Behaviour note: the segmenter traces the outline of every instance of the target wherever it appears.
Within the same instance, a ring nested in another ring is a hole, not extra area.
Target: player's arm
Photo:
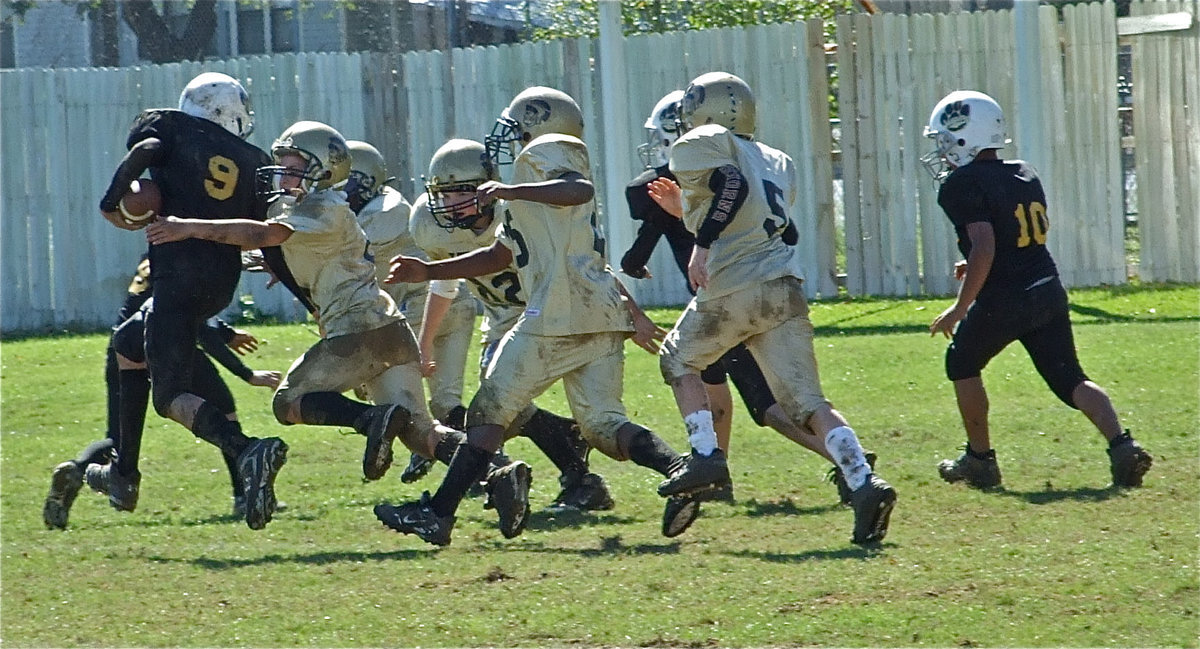
[[[659,345],[668,332],[649,319],[617,276],[610,272],[621,295],[622,300],[630,314],[634,327],[634,331],[631,336],[633,342],[650,353],[657,354],[659,350]]]
[[[485,206],[498,199],[527,201],[564,207],[585,204],[594,197],[594,185],[577,171],[569,171],[553,179],[536,183],[508,184],[492,181],[481,184],[477,190],[477,197],[481,206]]]
[[[435,339],[459,289],[457,280],[435,280],[430,283],[428,296],[424,306],[422,323],[418,337],[418,344],[420,355],[421,372],[423,376],[431,376],[436,369]]]
[[[417,258],[400,255],[392,259],[390,273],[384,283],[420,283],[432,280],[442,280],[459,279],[496,273],[508,267],[513,261],[512,252],[506,247],[497,241],[485,248],[480,248],[456,257],[438,261],[428,262]]]
[[[142,140],[129,149],[114,173],[109,186],[99,204],[99,209],[104,218],[117,227],[128,230],[140,229],[138,226],[132,226],[122,219],[118,210],[118,205],[121,199],[129,189],[130,183],[141,176],[148,168],[160,165],[165,157],[165,150],[159,138],[150,137]]]
[[[966,224],[967,233],[971,243],[971,250],[966,261],[965,269],[956,302],[940,314],[930,326],[931,336],[940,332],[950,338],[956,324],[966,316],[967,311],[980,292],[990,272],[995,254],[995,235],[992,223],[985,221],[978,221]]]
[[[280,222],[263,222],[247,219],[227,219],[219,220],[185,219],[171,216],[164,218],[158,218],[146,228],[147,241],[154,245],[192,238],[202,239],[237,246],[246,249],[266,248],[280,245],[292,235],[293,230]]]
[[[658,225],[647,218],[640,227],[631,246],[622,257],[620,264],[622,270],[625,274],[638,279],[650,279],[651,274],[646,266],[655,248],[663,233]]]
[[[228,345],[234,330],[223,323],[217,324],[210,320],[203,324],[198,333],[198,341],[202,350],[233,374],[245,381],[249,382],[253,376],[254,371],[243,363]]]

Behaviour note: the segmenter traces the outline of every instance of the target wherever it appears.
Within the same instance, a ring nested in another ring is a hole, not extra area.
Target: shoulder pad
[[[729,164],[737,164],[735,135],[727,129],[719,125],[709,124],[691,130],[674,143],[670,152],[670,169],[672,173],[688,172],[713,169]]]
[[[627,184],[627,188],[639,188],[644,187],[654,180],[659,177],[657,170],[652,168],[653,169],[646,169],[640,174]]]
[[[514,168],[525,167],[532,171],[534,176],[546,180],[556,178],[567,172],[574,171],[590,178],[590,163],[586,144],[580,139],[568,135],[558,134],[547,134],[534,139],[524,147],[514,162]]]

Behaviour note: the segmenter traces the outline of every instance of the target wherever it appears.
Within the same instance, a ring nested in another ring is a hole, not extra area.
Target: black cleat
[[[837,490],[840,503],[847,506],[852,506],[852,492],[845,480],[844,474],[840,467],[835,464],[828,471],[826,477],[826,481],[833,483]],[[872,452],[864,452],[865,459],[873,472],[877,459],[877,455]]]
[[[447,546],[451,541],[451,534],[456,520],[454,516],[438,517],[433,511],[429,503],[430,497],[429,492],[425,491],[419,501],[406,503],[398,506],[382,503],[375,506],[373,510],[378,520],[391,529],[404,534],[413,534],[432,545]]]
[[[363,459],[363,473],[367,480],[377,480],[383,477],[390,467],[393,459],[393,440],[411,424],[411,415],[407,409],[398,405],[380,405],[372,407],[362,414],[355,423],[355,430],[367,438]]]
[[[891,513],[897,497],[894,489],[884,480],[872,474],[862,486],[853,492],[852,497],[854,512],[854,529],[852,543],[863,545],[881,542],[887,533]]]
[[[491,471],[488,476],[486,486],[489,501],[496,510],[499,517],[499,528],[504,538],[513,538],[521,534],[528,520],[530,512],[529,497],[531,482],[531,468],[525,462],[515,461],[499,469]]]
[[[1110,466],[1113,485],[1119,487],[1140,487],[1143,481],[1143,477],[1152,466],[1152,456],[1141,447],[1126,431],[1123,435],[1114,440],[1116,446],[1110,446],[1107,450],[1110,460]]]
[[[981,459],[971,454],[967,448],[957,460],[942,460],[938,466],[939,475],[947,482],[953,483],[962,481],[977,489],[987,489],[1001,485],[1001,473],[993,450],[989,450],[986,459]]]
[[[732,485],[724,452],[716,448],[711,454],[706,456],[695,453],[689,456],[682,470],[675,471],[668,479],[660,483],[658,490],[660,496],[670,496],[717,490]]]
[[[63,529],[67,527],[70,509],[82,486],[84,475],[80,467],[73,462],[68,461],[59,464],[54,469],[52,475],[52,482],[43,506],[43,520],[48,529]]]
[[[274,492],[274,482],[281,468],[286,462],[287,446],[281,439],[273,437],[262,439],[253,439],[248,447],[243,451],[238,460],[239,475],[242,484],[245,507],[245,519],[248,527],[255,530],[262,529],[270,521],[277,506],[277,502]]]
[[[411,453],[409,464],[408,464],[403,471],[400,477],[403,483],[412,483],[418,481],[428,474],[436,460],[429,459],[415,453]]]
[[[681,534],[689,528],[699,515],[700,511],[700,499],[688,496],[672,496],[667,498],[662,521],[662,535],[668,538],[672,538]]]
[[[560,483],[564,487],[551,505],[552,509],[573,509],[581,511],[599,511],[610,510],[615,506],[607,485],[602,476],[594,473],[587,473],[573,483],[564,483],[565,476],[560,477]]]

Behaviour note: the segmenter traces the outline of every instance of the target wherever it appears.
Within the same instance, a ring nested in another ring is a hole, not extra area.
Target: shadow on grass
[[[171,557],[158,555],[148,555],[146,559],[156,562],[186,564],[208,570],[220,571],[259,565],[273,565],[296,564],[319,565],[353,562],[425,559],[436,553],[437,549],[431,547],[423,548],[399,550],[388,552],[318,552],[310,554],[295,554],[291,555],[271,554],[255,557],[219,559],[206,557],[192,558]]]
[[[544,531],[560,529],[588,527],[598,525],[628,524],[635,522],[636,518],[614,514],[610,511],[604,512],[588,512],[572,509],[566,509],[556,510],[544,509],[531,514],[526,524],[526,529]]]
[[[877,544],[863,547],[855,546],[837,549],[811,550],[803,552],[793,553],[754,551],[744,550],[723,552],[728,556],[740,558],[745,558],[774,563],[796,563],[815,560],[827,560],[870,559],[884,555],[884,550],[892,544]]]
[[[831,504],[808,506],[798,506],[790,498],[779,501],[760,501],[753,499],[734,505],[742,507],[748,516],[805,515],[818,515],[840,510],[842,506],[836,503]]]
[[[662,543],[641,543],[633,545],[626,545],[620,535],[600,537],[599,547],[589,548],[571,548],[534,542],[526,542],[519,546],[497,542],[496,549],[503,549],[511,551],[538,553],[550,553],[558,555],[573,555],[583,558],[589,558],[624,555],[672,555],[680,553],[681,541],[666,541]]]
[[[1048,483],[1043,490],[1033,491],[1015,491],[1004,488],[1000,488],[993,490],[996,494],[1019,499],[1034,505],[1044,505],[1064,501],[1087,502],[1101,502],[1122,495],[1123,490],[1116,487],[1095,488],[1091,487],[1082,487],[1074,489],[1057,489]]]

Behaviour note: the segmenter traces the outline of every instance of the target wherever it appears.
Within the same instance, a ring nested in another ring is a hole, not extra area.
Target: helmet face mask
[[[488,181],[498,179],[498,174],[489,150],[478,142],[462,139],[452,139],[441,146],[431,160],[425,183],[429,209],[436,223],[447,230],[474,228],[481,219],[491,213],[492,207],[480,207],[476,193],[478,187]]]
[[[974,91],[955,91],[944,97],[934,108],[924,132],[925,136],[933,139],[935,148],[921,157],[920,161],[936,180],[940,182],[955,168],[964,166],[972,162],[982,150],[1002,148],[1011,141],[1007,138],[1003,112],[998,103],[988,95]]]
[[[679,120],[680,104],[685,92],[681,90],[675,90],[661,98],[654,108],[644,125],[647,135],[647,141],[636,149],[645,168],[657,168],[665,165],[669,162],[668,157],[669,149],[681,133]]]
[[[510,165],[523,146],[537,137],[548,134],[561,134],[582,138],[584,124],[580,108],[573,98],[559,90],[542,86],[529,87],[517,95],[501,114],[491,132],[485,139],[485,149],[495,165]]]
[[[190,81],[180,94],[178,109],[191,116],[206,119],[218,124],[233,134],[245,140],[253,131],[253,113],[248,94],[240,82],[228,75],[212,72],[207,72],[199,75]]]

